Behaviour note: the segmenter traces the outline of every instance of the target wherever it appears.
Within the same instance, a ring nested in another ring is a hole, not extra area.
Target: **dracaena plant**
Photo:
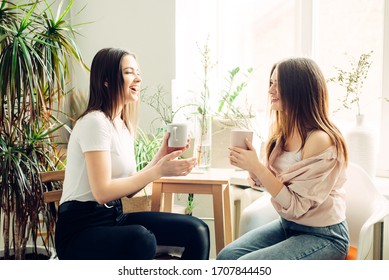
[[[68,18],[68,14],[73,4],[73,0],[67,2],[66,6],[62,7],[62,0],[55,12],[52,3],[45,1],[24,1],[22,5],[11,1],[2,0],[0,4],[0,160],[0,224],[4,242],[4,259],[14,258],[24,260],[26,246],[29,242],[36,247],[40,231],[44,230],[49,234],[48,238],[40,240],[48,247],[53,240],[51,217],[43,199],[43,193],[46,187],[40,181],[39,172],[63,168],[64,164],[59,147],[58,130],[65,125],[58,120],[61,102],[68,91],[71,63],[76,62],[85,67],[75,40],[76,33]],[[43,226],[39,219],[40,215],[44,218]],[[42,229],[46,223],[48,229]]]

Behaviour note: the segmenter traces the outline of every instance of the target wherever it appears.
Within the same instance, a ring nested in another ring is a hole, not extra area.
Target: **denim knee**
[[[226,247],[222,249],[218,254],[216,258],[216,260],[231,260],[231,257],[228,249],[226,248],[228,247]]]
[[[218,254],[216,258],[216,260],[236,260],[240,258],[242,254],[239,250],[239,249],[234,246],[235,244],[236,243],[232,242],[221,250]]]

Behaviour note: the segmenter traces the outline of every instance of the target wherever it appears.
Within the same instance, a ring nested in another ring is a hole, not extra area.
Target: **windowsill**
[[[239,169],[235,171],[233,176],[231,177],[230,182],[231,185],[237,185],[246,187],[250,187],[249,186],[247,179],[248,177],[248,172],[244,170],[239,170]]]

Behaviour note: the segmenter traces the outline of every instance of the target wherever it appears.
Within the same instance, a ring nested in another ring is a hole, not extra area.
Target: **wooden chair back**
[[[157,253],[155,259],[174,259],[178,258],[177,256],[182,254],[182,247],[167,246],[163,246],[157,245]],[[42,183],[61,182],[64,180],[65,174],[65,170],[61,170],[59,171],[54,171],[44,172],[40,173]],[[62,195],[62,190],[50,190],[52,191],[47,191],[43,193],[45,203],[55,203],[57,207]],[[41,235],[47,235],[47,233],[41,233]]]
[[[40,175],[42,183],[58,182],[62,182],[64,179],[65,174],[65,170],[60,170],[58,171],[52,171],[44,172],[40,173]],[[53,202],[57,203],[59,202],[62,195],[62,190],[51,190],[43,193],[45,203],[49,203]]]

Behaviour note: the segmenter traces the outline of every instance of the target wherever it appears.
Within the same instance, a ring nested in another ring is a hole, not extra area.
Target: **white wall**
[[[91,23],[81,26],[79,32],[83,36],[78,36],[78,43],[87,65],[90,66],[95,53],[103,47],[119,47],[127,49],[136,54],[141,69],[143,81],[142,86],[148,88],[148,92],[156,89],[159,84],[169,93],[171,92],[171,82],[175,77],[175,0],[114,0],[110,1],[76,0],[73,5],[72,16],[73,23]],[[76,69],[73,81],[75,86],[87,92],[89,85],[89,74]],[[139,126],[144,129],[149,129],[149,124],[156,116],[145,104],[141,109]],[[171,104],[171,98],[165,102]],[[84,10],[77,14],[84,6]]]

